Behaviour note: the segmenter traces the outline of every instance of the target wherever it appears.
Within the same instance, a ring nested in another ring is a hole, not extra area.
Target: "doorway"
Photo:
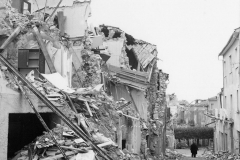
[[[14,156],[17,151],[21,150],[24,146],[29,144],[30,143],[35,140],[36,137],[42,135],[45,130],[41,123],[35,114],[31,113],[23,113],[19,114],[11,113],[13,114],[9,114],[9,119],[8,140],[8,158],[10,158]],[[53,113],[42,113],[41,115],[45,122],[48,126],[50,129],[54,128],[59,121],[58,116]]]

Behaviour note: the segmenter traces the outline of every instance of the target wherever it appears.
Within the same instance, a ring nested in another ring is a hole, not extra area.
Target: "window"
[[[232,95],[230,95],[230,115],[232,115],[233,111],[233,104],[232,99]]]
[[[224,61],[223,64],[223,68],[224,74],[223,72],[224,76],[224,78],[227,74],[226,73],[226,61]]]
[[[240,132],[238,130],[238,142],[239,154],[240,152]]]
[[[35,77],[39,77],[40,76],[39,72],[41,73],[45,73],[45,60],[44,56],[41,51],[42,50],[36,49],[19,49],[18,52],[18,71],[24,76],[26,76],[30,71],[34,70]]]
[[[224,135],[224,151],[227,151],[228,149],[228,144],[227,137],[228,137],[226,133]]]
[[[233,65],[232,62],[232,57],[230,54],[229,59],[229,77],[230,81],[229,79],[229,84],[232,84],[233,83],[233,79],[232,66]]]
[[[236,97],[237,107],[237,111],[239,111],[239,103],[238,90],[237,91]]]
[[[227,71],[226,60],[224,60],[223,65],[223,73],[224,83],[224,87],[227,87],[228,83],[227,82]]]
[[[18,10],[19,13],[23,13],[24,10],[29,10],[27,11],[31,12],[31,3],[28,2],[28,0],[12,0],[12,7]]]
[[[234,57],[235,61],[236,62],[234,62],[236,67],[234,68],[238,68],[238,47],[236,47],[235,50],[235,59]]]
[[[232,56],[230,54],[229,59],[229,71],[231,74],[232,70]]]
[[[225,96],[224,103],[224,108],[226,109],[227,100],[227,96]]]

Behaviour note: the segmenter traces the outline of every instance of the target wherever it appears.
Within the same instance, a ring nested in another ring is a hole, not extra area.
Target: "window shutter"
[[[18,50],[18,68],[27,68],[28,66],[28,62],[29,50]]]

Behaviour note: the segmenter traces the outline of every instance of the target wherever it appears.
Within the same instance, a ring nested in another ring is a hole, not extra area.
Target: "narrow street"
[[[189,149],[188,148],[186,149],[176,149],[177,152],[183,154],[185,156],[184,160],[204,160],[203,156],[202,158],[202,153],[204,152],[204,148],[200,148],[199,150],[196,158],[192,158],[191,155],[191,153]]]

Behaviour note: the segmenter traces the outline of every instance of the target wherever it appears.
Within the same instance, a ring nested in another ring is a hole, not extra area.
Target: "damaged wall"
[[[85,35],[85,30],[86,30],[88,26],[87,21],[88,17],[91,15],[91,11],[90,4],[87,2],[83,2],[85,3],[76,3],[71,6],[62,7],[58,8],[54,15],[57,15],[57,12],[63,11],[63,16],[66,17],[65,21],[63,22],[64,24],[64,32],[69,35],[70,38],[80,37]],[[49,14],[50,14],[53,12],[54,8],[47,8],[45,12]],[[44,9],[40,11],[44,13]]]
[[[64,46],[62,44],[60,49],[53,47],[51,42],[48,42],[46,46],[47,50],[58,73],[60,73],[62,76],[66,81],[69,87],[71,87],[72,77],[72,53]],[[45,73],[47,74],[51,73],[48,66],[47,67],[47,63],[45,63]]]
[[[124,39],[120,39],[116,40],[111,39],[102,43],[106,46],[108,46],[108,50],[111,55],[111,56],[107,62],[109,64],[113,65],[117,67],[120,67],[121,66],[120,61],[120,56],[122,52],[122,50],[124,43]]]
[[[125,122],[125,123],[120,124],[120,126],[123,125],[127,127],[127,148],[128,150],[138,154],[140,153],[141,139],[141,130],[140,121],[127,118],[128,120],[132,122],[130,126],[122,119],[121,122]],[[140,117],[144,119],[145,120],[147,120],[147,102],[144,95],[144,92],[135,89],[131,89],[130,91],[133,97],[133,99],[136,104],[137,108],[139,112]],[[116,84],[118,85],[111,85],[110,92],[111,90],[112,95],[114,98],[114,100],[118,100],[122,98],[123,98],[128,101],[132,101],[131,97],[130,96],[127,90],[124,85]],[[120,146],[122,146],[121,139],[118,144]],[[134,108],[133,103],[134,102],[132,102],[131,107]],[[119,135],[118,135],[119,138],[123,136]]]
[[[9,81],[5,80],[5,75],[0,70],[0,82],[1,86],[0,95],[0,126],[1,130],[0,139],[0,159],[5,160],[7,159],[8,139],[9,119],[9,113],[34,113],[32,109],[29,105],[27,101],[22,94],[8,87],[7,87],[8,82]],[[34,105],[38,110],[41,113],[52,113],[52,112],[49,108],[45,107],[37,107],[39,105],[39,101],[38,99],[35,95],[31,95],[28,97],[30,97]]]

